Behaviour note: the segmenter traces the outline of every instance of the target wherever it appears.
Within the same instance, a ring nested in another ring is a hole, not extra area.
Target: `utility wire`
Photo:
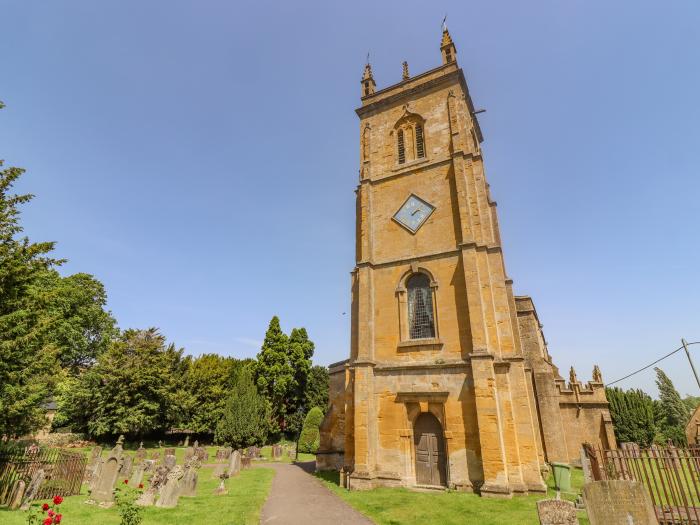
[[[623,377],[611,382],[606,383],[606,387],[614,384],[624,380],[637,374],[649,368],[663,360],[680,351],[685,347],[681,346],[680,347],[667,354],[653,362]],[[686,343],[689,345],[700,344],[700,341],[696,342]]]

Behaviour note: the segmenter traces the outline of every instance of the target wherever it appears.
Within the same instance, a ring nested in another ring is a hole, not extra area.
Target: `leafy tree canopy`
[[[266,401],[259,393],[253,381],[252,374],[248,367],[242,367],[236,377],[236,381],[226,402],[222,418],[217,427],[215,438],[217,443],[226,444],[236,448],[242,448],[254,445],[263,445],[267,437],[269,425],[268,405]]]
[[[656,406],[656,417],[661,437],[664,441],[672,440],[676,445],[682,446],[686,445],[685,427],[690,417],[691,413],[687,406],[682,400],[669,377],[659,367],[654,368],[657,375],[656,382],[659,392],[659,400]]]

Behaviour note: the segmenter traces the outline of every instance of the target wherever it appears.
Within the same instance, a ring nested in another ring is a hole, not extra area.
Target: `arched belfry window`
[[[405,106],[403,115],[393,127],[396,131],[397,159],[397,164],[403,164],[425,158],[426,154],[425,137],[424,120],[421,116],[410,112]]]
[[[425,273],[416,273],[409,278],[406,284],[408,295],[408,316],[409,338],[412,339],[435,338],[435,328],[432,298],[432,292],[430,284],[430,279]]]

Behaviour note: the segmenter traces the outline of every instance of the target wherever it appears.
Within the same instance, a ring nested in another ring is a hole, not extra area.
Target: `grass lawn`
[[[175,509],[162,509],[154,507],[146,507],[143,512],[143,525],[161,525],[177,523],[188,525],[257,525],[259,521],[259,514],[269,492],[274,473],[272,469],[262,467],[242,470],[240,475],[225,481],[230,494],[222,496],[213,496],[213,491],[219,483],[219,479],[212,479],[213,468],[204,467],[199,470],[197,496],[193,498],[182,497]],[[80,496],[66,497],[61,507],[65,525],[119,525],[120,520],[116,507],[105,509],[83,503],[87,498],[86,484]],[[26,513],[19,511],[10,511],[0,508],[0,522],[4,525],[26,525]],[[183,448],[177,450],[178,464],[182,463]],[[210,447],[210,462],[214,463],[215,447]],[[149,448],[149,456],[153,451]]]
[[[368,491],[348,491],[338,486],[338,472],[323,472],[316,474],[327,487],[342,498],[348,503],[380,525],[434,524],[439,525],[539,525],[535,503],[545,496],[532,496],[514,497],[510,500],[502,499],[483,498],[478,495],[458,492],[418,492],[405,489],[381,488]],[[581,469],[575,469],[572,473],[572,482],[573,490],[579,490],[584,480]],[[586,525],[589,523],[585,512],[579,512],[579,522]],[[550,498],[555,496],[551,478],[548,482]],[[562,494],[563,499],[575,500],[576,494]]]

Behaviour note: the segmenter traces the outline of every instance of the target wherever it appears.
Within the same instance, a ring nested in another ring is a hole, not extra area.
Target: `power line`
[[[653,362],[623,377],[611,382],[605,384],[609,386],[624,380],[637,374],[649,368],[663,360],[680,351],[684,349],[684,346],[680,346],[680,347],[667,354]],[[700,341],[697,342],[687,343],[689,345],[700,344]]]

